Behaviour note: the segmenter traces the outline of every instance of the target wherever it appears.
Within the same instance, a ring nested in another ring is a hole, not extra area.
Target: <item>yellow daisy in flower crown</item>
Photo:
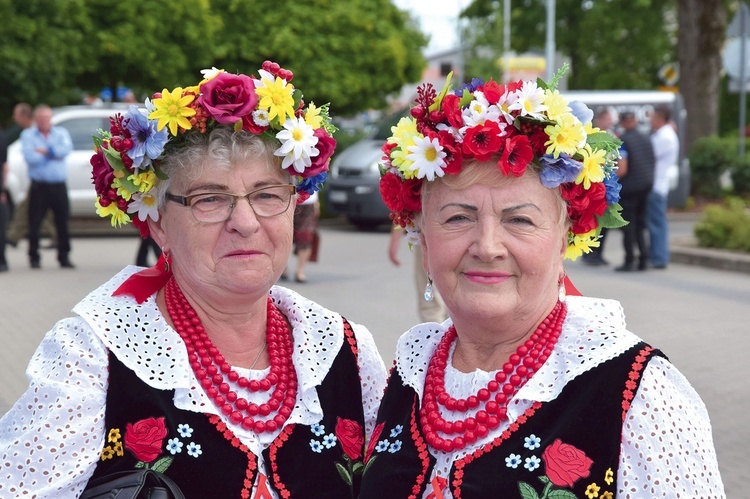
[[[188,118],[195,115],[196,111],[189,106],[196,97],[192,94],[187,94],[183,95],[183,89],[179,87],[170,92],[166,87],[162,92],[161,97],[155,99],[151,102],[156,109],[149,114],[149,119],[158,119],[157,130],[161,130],[168,125],[171,134],[176,137],[179,126],[188,131],[192,126]]]
[[[543,145],[547,146],[546,154],[552,154],[555,159],[562,153],[573,156],[586,140],[586,136],[583,125],[569,112],[558,117],[556,124],[547,126],[544,131],[548,134],[549,140]]]
[[[589,189],[592,183],[602,182],[605,177],[605,173],[603,167],[605,163],[606,155],[606,151],[602,150],[593,150],[588,143],[580,151],[583,166],[579,175],[575,182],[580,185],[582,182],[585,189]]]
[[[274,76],[262,70],[258,73],[261,75],[260,83],[256,87],[256,93],[260,99],[257,107],[268,110],[268,119],[271,120],[278,118],[279,124],[284,125],[287,117],[294,118],[294,98],[293,96],[294,88],[281,78]]]
[[[412,161],[406,158],[409,154],[409,147],[414,145],[417,137],[421,137],[416,128],[416,122],[410,118],[404,117],[399,120],[396,126],[390,128],[393,134],[388,140],[388,143],[397,145],[392,154],[392,164],[396,167],[403,173],[405,178],[412,178],[416,175],[411,170]]]

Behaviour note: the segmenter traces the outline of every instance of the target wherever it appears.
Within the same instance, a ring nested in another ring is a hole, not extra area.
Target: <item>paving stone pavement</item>
[[[621,239],[617,230],[608,235],[604,256],[612,263],[609,267],[588,267],[579,262],[566,264],[567,272],[585,295],[618,299],[625,309],[629,329],[664,351],[695,387],[707,405],[712,421],[719,462],[728,498],[750,497],[746,491],[750,478],[750,429],[747,424],[750,407],[750,383],[746,382],[750,369],[750,327],[747,322],[750,309],[750,274],[672,262],[668,269],[628,273],[613,272],[612,268],[622,262]],[[29,269],[25,243],[6,251],[11,271],[0,274],[0,377],[0,414],[5,413],[26,388],[25,367],[43,336],[59,319],[70,316],[72,306],[88,293],[135,259],[139,241],[132,232],[126,237],[112,237],[111,231],[102,230],[97,238],[84,231],[74,238],[71,259],[77,266],[75,270],[59,269],[53,250],[44,250],[41,270]],[[307,284],[286,284],[327,307],[342,313],[351,321],[368,325],[388,366],[391,362],[397,337],[417,321],[415,292],[411,278],[411,256],[405,246],[401,249],[402,265],[395,268],[387,259],[388,231],[360,232],[339,221],[325,223],[322,229],[320,262],[309,267]],[[670,228],[675,238],[689,236],[694,219],[670,217]]]

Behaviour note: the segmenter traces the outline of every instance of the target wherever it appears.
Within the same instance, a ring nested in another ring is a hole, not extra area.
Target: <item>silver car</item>
[[[72,217],[96,217],[95,201],[97,197],[92,181],[92,170],[90,159],[93,153],[93,144],[92,137],[98,129],[109,130],[110,125],[109,118],[118,112],[123,114],[127,109],[127,105],[115,104],[114,106],[104,107],[74,106],[53,109],[52,124],[67,129],[72,137],[73,150],[66,158],[68,170],[67,187]],[[8,172],[6,186],[11,202],[15,205],[24,200],[28,193],[30,182],[27,173],[27,165],[22,155],[20,139],[9,145],[7,154]]]
[[[372,133],[335,156],[332,162],[326,192],[326,208],[331,214],[344,215],[352,223],[363,229],[371,229],[381,224],[390,223],[389,212],[381,197],[379,187],[380,174],[379,163],[383,155],[381,149],[386,139],[392,135],[391,127],[395,126],[401,117],[406,116],[406,110],[384,119]]]

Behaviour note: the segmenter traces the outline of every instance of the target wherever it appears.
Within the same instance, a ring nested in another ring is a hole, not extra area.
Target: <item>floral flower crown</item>
[[[283,158],[281,167],[289,172],[295,180],[299,203],[320,189],[327,176],[328,166],[336,145],[332,136],[336,129],[331,123],[328,104],[318,107],[313,103],[305,106],[301,92],[292,85],[293,73],[270,61],[265,61],[259,71],[260,79],[241,74],[231,74],[215,68],[202,71],[204,79],[195,86],[163,91],[146,100],[146,114],[133,105],[126,112],[112,117],[110,131],[99,130],[94,138],[95,152],[91,159],[93,181],[98,197],[96,204],[97,214],[102,217],[109,216],[114,227],[134,222],[144,238],[148,233],[147,218],[158,220],[157,201],[152,190],[160,179],[167,178],[159,166],[168,144],[170,149],[181,144],[189,133],[206,134],[219,125],[233,126],[236,131],[243,130],[273,138],[280,143],[274,154]]]
[[[615,173],[620,140],[606,132],[591,126],[593,112],[579,101],[568,102],[555,88],[564,68],[548,84],[540,79],[536,81],[518,81],[507,85],[476,79],[451,93],[450,74],[442,91],[438,94],[430,83],[420,86],[409,117],[404,117],[392,129],[393,134],[382,147],[384,154],[381,165],[380,192],[395,224],[407,229],[410,243],[418,243],[418,232],[413,222],[415,214],[421,210],[421,187],[423,181],[460,173],[464,160],[473,159],[483,162],[497,159],[497,167],[506,175],[522,176],[528,167],[539,169],[541,183],[548,188],[561,188],[571,223],[565,257],[574,260],[598,246],[601,227],[620,227],[626,223],[620,216],[619,193],[621,187]]]

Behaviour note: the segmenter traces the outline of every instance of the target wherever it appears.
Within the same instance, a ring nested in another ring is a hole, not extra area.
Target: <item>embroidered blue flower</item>
[[[521,461],[521,456],[517,454],[510,454],[509,456],[505,458],[506,465],[507,467],[515,469],[520,465]]]
[[[177,430],[181,437],[185,438],[189,438],[191,437],[193,433],[193,429],[187,424],[179,424],[177,428]]]
[[[323,445],[318,441],[314,439],[310,441],[310,446],[313,451],[317,453],[321,453],[323,449]]]
[[[177,454],[182,452],[183,443],[177,438],[169,439],[165,450],[169,451],[173,455]]]
[[[529,471],[533,471],[539,467],[541,463],[541,460],[536,456],[532,456],[530,457],[525,459],[525,462],[524,467]]]
[[[403,426],[401,425],[397,425],[391,430],[390,435],[390,437],[393,438],[397,437],[403,430]]]
[[[402,441],[398,440],[396,440],[389,446],[388,451],[389,453],[393,453],[397,452],[401,449],[402,445]]]
[[[311,426],[311,432],[316,436],[321,436],[325,433],[325,429],[324,425],[318,424],[316,423]]]
[[[195,442],[190,442],[187,446],[187,452],[189,456],[197,458],[202,454],[201,445],[194,443]]]
[[[390,442],[386,439],[379,441],[376,447],[376,451],[379,452],[383,452],[389,448]]]
[[[329,434],[323,437],[323,442],[322,442],[325,447],[330,449],[331,448],[335,446],[337,442],[337,440],[336,436],[332,433]]]
[[[541,439],[533,434],[529,435],[531,436],[525,437],[524,442],[524,447],[530,450],[534,450],[540,447],[541,441]]]

